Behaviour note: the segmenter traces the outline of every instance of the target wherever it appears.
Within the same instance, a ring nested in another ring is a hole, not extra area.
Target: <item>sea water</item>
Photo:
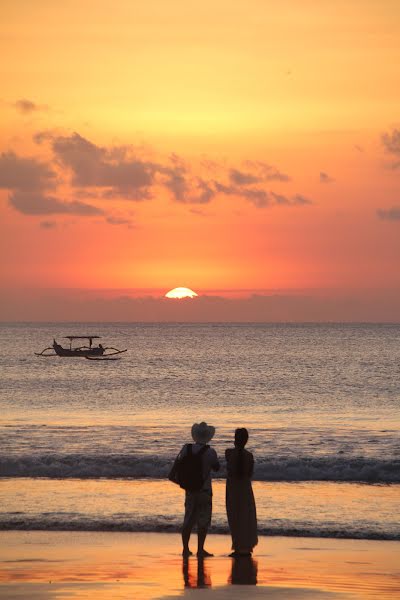
[[[50,529],[178,531],[182,513],[182,491],[165,479],[172,462],[182,444],[190,440],[191,424],[205,420],[217,428],[213,442],[223,466],[214,483],[214,531],[228,531],[224,507],[224,450],[231,446],[235,427],[247,426],[250,436],[248,446],[256,460],[254,483],[260,533],[271,534],[388,539],[400,539],[400,526],[396,517],[400,496],[400,325],[360,324],[66,324],[1,324],[0,522],[1,529]],[[33,354],[56,341],[69,344],[64,335],[100,335],[102,344],[128,350],[119,361],[90,361],[83,358],[38,357]]]

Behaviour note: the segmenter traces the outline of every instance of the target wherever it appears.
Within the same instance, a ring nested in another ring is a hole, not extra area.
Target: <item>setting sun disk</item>
[[[167,298],[179,299],[186,298],[194,298],[194,297],[198,296],[198,294],[192,290],[188,288],[184,287],[178,287],[171,290],[165,294],[166,299]]]

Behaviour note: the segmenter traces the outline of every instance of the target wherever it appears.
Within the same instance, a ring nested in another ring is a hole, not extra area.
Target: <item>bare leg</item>
[[[206,528],[199,528],[198,531],[198,550],[197,555],[203,557],[209,556],[213,556],[213,555],[205,550],[204,549],[204,545],[208,530],[207,526]]]
[[[193,502],[196,502],[195,498],[191,497],[187,491],[185,502],[185,516],[183,524],[181,533],[183,549],[182,554],[185,557],[193,555],[189,548],[189,544],[191,533],[195,523],[196,517],[196,505],[192,506]]]
[[[182,554],[185,556],[189,556],[193,553],[190,552],[189,545],[190,538],[192,529],[192,525],[189,525],[182,529],[182,539],[183,549]]]
[[[187,523],[183,526],[181,535],[182,537],[183,550],[182,553],[183,556],[190,556],[193,554],[192,553],[189,548],[189,543],[192,530],[194,525],[195,519],[195,515],[189,519]]]

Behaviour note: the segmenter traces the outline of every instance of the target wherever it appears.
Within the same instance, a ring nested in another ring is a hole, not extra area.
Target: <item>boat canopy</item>
[[[76,339],[90,339],[88,340],[97,339],[101,337],[102,336],[94,335],[84,336],[80,335],[82,336],[65,336],[65,339],[73,340]]]

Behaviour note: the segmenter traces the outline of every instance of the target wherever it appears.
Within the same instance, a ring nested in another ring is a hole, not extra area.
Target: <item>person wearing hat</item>
[[[191,432],[194,444],[185,444],[182,448],[175,462],[170,475],[170,479],[174,480],[174,474],[179,468],[179,463],[191,453],[199,458],[202,471],[202,484],[200,489],[196,491],[185,490],[185,514],[182,529],[183,556],[187,557],[193,554],[189,548],[189,541],[193,527],[197,524],[198,544],[198,549],[197,556],[201,557],[214,556],[203,548],[211,520],[212,508],[212,494],[211,471],[218,471],[220,467],[216,451],[208,445],[215,433],[215,428],[202,421],[200,424],[196,423],[192,426]]]

